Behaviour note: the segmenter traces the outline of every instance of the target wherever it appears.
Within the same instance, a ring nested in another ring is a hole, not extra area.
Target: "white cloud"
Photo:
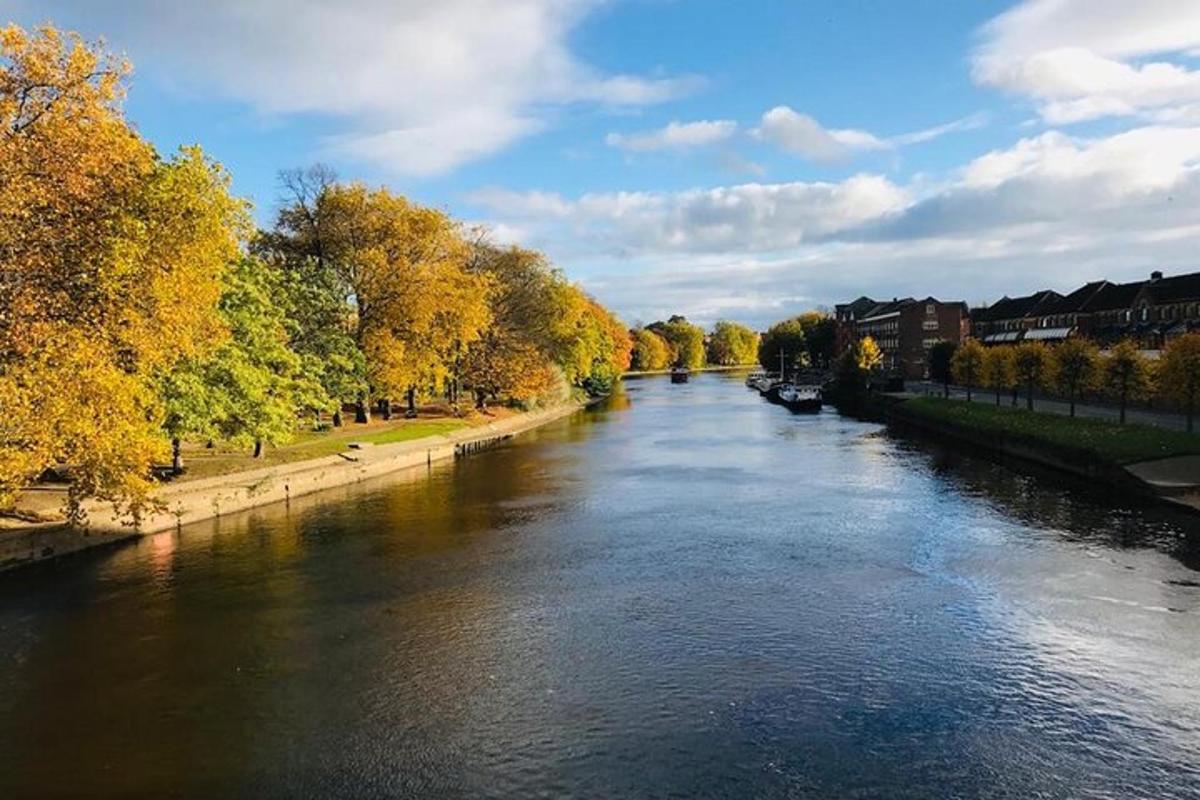
[[[1161,119],[1192,113],[1200,103],[1200,73],[1169,57],[1190,56],[1200,45],[1200,4],[1192,0],[1030,0],[989,22],[983,29],[983,41],[973,57],[973,76],[977,82],[1029,97],[1038,104],[1040,115],[1051,124],[1065,124],[1109,116],[1141,115]]]
[[[811,116],[800,113],[786,106],[777,106],[763,114],[758,128],[753,131],[754,136],[772,144],[787,152],[816,161],[829,162],[844,160],[856,152],[892,150],[896,148],[929,141],[950,133],[975,129],[987,124],[987,115],[979,113],[926,129],[890,137],[881,137],[866,131],[855,129],[827,129]]]
[[[642,152],[671,149],[682,149],[706,146],[725,141],[732,137],[737,131],[737,123],[729,120],[682,122],[673,121],[663,128],[655,130],[629,134],[609,133],[605,140],[607,145],[633,152]]]
[[[906,186],[869,173],[834,183],[750,184],[675,192],[618,192],[585,194],[572,200],[557,194],[487,191],[471,197],[495,218],[521,225],[534,244],[589,277],[588,285],[629,317],[653,318],[653,297],[668,294],[678,309],[713,318],[729,314],[760,323],[806,304],[829,304],[866,292],[881,296],[929,294],[978,301],[1045,285],[1064,290],[1091,278],[1130,279],[1154,265],[1170,271],[1194,270],[1195,208],[1200,206],[1200,128],[1150,126],[1091,140],[1049,131],[975,158],[936,181],[923,177]],[[776,305],[778,298],[794,298],[785,310]]]
[[[868,132],[851,129],[827,129],[810,116],[799,113],[786,106],[777,106],[764,113],[754,135],[794,155],[818,161],[834,161],[846,158],[855,150],[878,150],[888,148],[884,142]]]
[[[333,149],[402,173],[431,174],[492,153],[540,126],[540,109],[582,102],[629,106],[658,103],[697,88],[697,78],[606,75],[576,58],[567,45],[571,32],[602,0],[344,0],[334,3],[317,0],[211,0],[168,4],[155,0],[47,0],[32,8],[24,3],[0,0],[0,7],[24,13],[33,24],[49,16],[61,24],[106,37],[153,75],[169,76],[181,90],[236,99],[266,114],[315,113],[332,117],[342,130],[328,142]]]

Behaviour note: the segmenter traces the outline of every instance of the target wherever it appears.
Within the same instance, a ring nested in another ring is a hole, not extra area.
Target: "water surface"
[[[1200,798],[1200,555],[1193,518],[1121,504],[1101,495],[942,451],[836,415],[796,416],[764,402],[732,376],[703,375],[680,387],[662,378],[631,380],[609,404],[451,465],[146,538],[129,547],[0,576],[0,797],[591,797]]]

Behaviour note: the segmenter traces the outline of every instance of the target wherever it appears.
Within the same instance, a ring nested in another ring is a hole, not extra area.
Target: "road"
[[[1186,430],[1186,418],[1183,414],[1148,409],[1142,406],[1127,408],[1126,422],[1178,430]],[[1119,421],[1119,409],[1115,406],[1090,402],[1076,404],[1076,416],[1113,421]],[[1062,400],[1034,395],[1034,411],[1069,415],[1069,404]],[[908,391],[916,394],[942,396],[944,391],[941,384],[914,381],[906,384]],[[974,402],[995,403],[995,395],[993,391],[976,389],[973,393]],[[952,386],[949,391],[952,398],[966,400],[965,388]],[[1001,404],[1011,405],[1011,392],[1003,392],[1001,398]],[[1023,391],[1018,400],[1019,407],[1026,408],[1025,395]]]

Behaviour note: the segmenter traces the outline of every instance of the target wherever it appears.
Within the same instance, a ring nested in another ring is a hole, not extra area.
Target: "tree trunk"
[[[406,418],[417,418],[417,411],[415,403],[415,388],[411,387],[407,390],[407,403]]]
[[[262,457],[263,451],[263,443],[261,439],[255,439],[253,454],[253,458],[258,459]]]
[[[386,398],[381,398],[379,401],[379,413],[385,421],[390,421],[392,414],[390,399]]]
[[[1120,397],[1119,422],[1123,425],[1126,421],[1127,391],[1122,391]]]
[[[943,383],[943,397],[947,399],[950,397],[950,389],[949,380],[945,380]]]
[[[333,427],[338,428],[342,427],[343,423],[341,406],[339,405],[333,413],[332,422]]]
[[[181,440],[178,438],[173,438],[171,443],[172,445],[172,471],[176,476],[183,472],[184,467],[181,449]]]
[[[365,398],[361,396],[356,399],[355,408],[355,422],[359,424],[365,424],[370,422],[370,413]]]
[[[1019,390],[1019,386],[1013,386],[1011,392],[1011,403],[1012,407],[1016,408],[1018,404]]]
[[[970,402],[972,401],[972,385],[969,381],[966,386],[966,393],[967,401]]]
[[[475,389],[475,398],[476,402],[475,405],[476,409],[482,412],[486,412],[487,402],[486,393],[480,389]]]
[[[995,391],[995,405],[1000,408],[1001,402],[1001,391],[998,386]]]
[[[1069,416],[1073,418],[1076,416],[1076,397],[1074,391],[1072,391],[1069,396]]]
[[[1034,383],[1030,381],[1027,387],[1027,393],[1026,402],[1027,410],[1033,411],[1033,401]]]

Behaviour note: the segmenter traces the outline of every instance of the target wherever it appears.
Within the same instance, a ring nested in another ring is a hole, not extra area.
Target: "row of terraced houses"
[[[1158,350],[1171,338],[1200,328],[1200,272],[1168,277],[1155,270],[1147,280],[1119,284],[1105,280],[1093,281],[1065,295],[1049,289],[1018,297],[1004,297],[989,306],[971,309],[962,301],[945,302],[929,297],[921,300],[910,298],[876,301],[865,296],[835,307],[838,352],[866,335],[875,339],[883,352],[885,369],[909,379],[927,378],[929,349],[940,340],[959,343],[969,335],[988,345],[1035,341],[1054,343],[1072,336],[1086,336],[1104,347],[1124,338],[1134,338],[1145,350]]]

